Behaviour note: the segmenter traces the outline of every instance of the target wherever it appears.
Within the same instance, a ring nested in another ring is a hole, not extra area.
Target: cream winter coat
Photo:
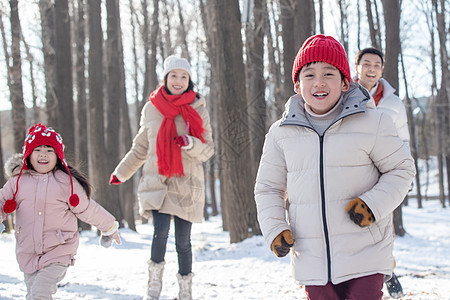
[[[215,153],[209,116],[204,98],[196,98],[191,105],[199,114],[202,119],[205,132],[203,136],[205,143],[193,136],[193,147],[188,150],[182,149],[182,160],[185,177],[169,177],[158,174],[156,147],[156,139],[163,117],[156,107],[149,101],[143,106],[140,124],[140,129],[134,139],[130,150],[117,166],[114,172],[119,180],[123,182],[127,180],[143,165],[142,174],[138,185],[139,213],[146,218],[152,218],[151,210],[157,210],[162,213],[174,215],[191,222],[201,222],[203,218],[203,213],[205,198],[205,187],[203,167],[202,163],[208,160]],[[174,119],[178,135],[188,134],[184,119],[179,115]]]
[[[43,174],[30,170],[24,170],[20,177],[18,191],[16,197],[17,205],[15,223],[16,249],[17,261],[22,272],[30,274],[52,263],[61,263],[69,265],[74,263],[79,241],[77,218],[96,227],[101,231],[106,232],[114,225],[115,218],[108,212],[93,200],[88,198],[82,187],[77,180],[73,179],[73,187],[80,200],[79,205],[75,207],[70,206],[68,201],[71,194],[69,176],[60,170]],[[17,176],[22,166],[22,155],[18,154],[8,161],[5,168],[11,177],[0,191],[0,220],[7,218],[3,211],[3,206],[6,200],[12,199],[16,188]]]
[[[358,277],[379,273],[388,275],[392,273],[392,255],[393,241],[391,216],[394,209],[399,205],[410,188],[415,174],[413,160],[408,149],[399,137],[390,116],[366,107],[370,95],[358,85],[352,85],[351,89],[343,95],[343,111],[321,137],[316,133],[305,117],[304,103],[299,94],[291,97],[281,120],[274,123],[267,134],[256,181],[255,194],[259,223],[268,246],[282,230],[290,229],[296,242],[290,255],[295,279],[306,285],[325,285],[328,281],[337,284]],[[351,221],[345,208],[348,202],[359,196],[371,209],[377,221],[363,228]],[[286,218],[286,200],[290,203]]]
[[[384,112],[390,116],[394,122],[398,132],[399,137],[409,146],[409,141],[410,139],[408,126],[407,121],[407,117],[405,107],[403,103],[398,96],[394,94],[395,90],[385,79],[381,78],[379,80],[379,84],[382,84],[383,88],[383,96],[378,103],[377,109]]]

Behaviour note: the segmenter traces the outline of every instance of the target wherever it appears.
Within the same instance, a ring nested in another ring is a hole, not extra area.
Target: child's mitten
[[[193,140],[191,136],[187,135],[181,135],[183,136],[178,136],[174,138],[176,143],[180,148],[188,150],[192,148],[193,146]]]
[[[122,182],[119,180],[115,174],[111,174],[110,178],[109,183],[115,185],[120,185]]]
[[[109,248],[112,244],[114,242],[115,242],[120,245],[121,241],[120,236],[118,230],[118,223],[119,222],[115,221],[113,226],[106,232],[102,232],[99,240],[99,244],[105,248]]]
[[[294,240],[290,231],[291,230],[284,230],[274,239],[271,245],[271,249],[275,254],[278,257],[283,257],[287,255],[289,253],[290,249],[294,244]]]
[[[351,220],[356,224],[362,227],[367,226],[374,222],[375,218],[371,210],[366,204],[364,201],[359,198],[355,198],[357,199],[350,200],[345,209],[348,213],[350,217]]]

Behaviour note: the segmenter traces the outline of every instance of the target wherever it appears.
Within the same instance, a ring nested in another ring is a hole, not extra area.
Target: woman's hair
[[[86,176],[75,168],[67,164],[67,168],[68,168],[72,177],[76,179],[83,188],[88,198],[90,198],[92,190],[92,187],[88,180]],[[57,158],[57,162],[54,169],[53,168],[53,172],[59,169],[68,175],[69,175],[67,170],[62,162],[58,156]],[[28,156],[26,160],[27,167],[31,170],[36,171],[30,161],[30,156]]]

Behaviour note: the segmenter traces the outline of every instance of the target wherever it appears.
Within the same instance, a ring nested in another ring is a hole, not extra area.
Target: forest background
[[[449,47],[449,0],[191,0],[46,0],[34,1],[0,0],[0,26],[2,41],[0,64],[5,66],[0,73],[0,136],[0,166],[11,154],[21,151],[26,131],[32,124],[41,122],[56,129],[63,136],[69,163],[78,166],[87,174],[95,188],[94,198],[121,221],[121,226],[136,230],[136,188],[139,174],[120,186],[108,186],[109,175],[130,147],[138,126],[141,108],[150,94],[160,83],[163,59],[172,54],[183,56],[191,62],[196,89],[206,98],[213,125],[216,155],[205,164],[205,176],[207,180],[207,203],[204,216],[222,214],[223,229],[229,231],[231,244],[261,233],[256,217],[253,188],[265,134],[270,124],[281,116],[285,101],[294,93],[290,74],[294,57],[305,39],[315,33],[331,34],[345,46],[353,73],[355,53],[360,49],[372,46],[380,48],[385,54],[384,78],[397,90],[407,109],[412,154],[416,160],[438,158],[439,201],[443,207],[449,204],[450,140],[449,98],[450,94]],[[403,204],[421,206],[429,198],[426,186],[417,175],[413,194]],[[404,232],[400,205],[394,214],[395,231],[400,237]],[[7,230],[13,229],[14,219],[6,222]],[[419,174],[429,170],[425,162],[425,168],[417,168]],[[0,171],[0,185],[5,183],[4,173]],[[79,224],[84,229],[90,229],[86,224]]]

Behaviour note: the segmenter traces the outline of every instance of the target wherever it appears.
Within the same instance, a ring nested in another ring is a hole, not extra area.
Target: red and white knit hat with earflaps
[[[16,186],[16,190],[12,199],[6,201],[3,207],[3,210],[6,214],[11,213],[16,209],[17,203],[15,200],[19,185],[19,180],[24,169],[29,169],[27,165],[26,160],[36,147],[43,145],[50,146],[54,149],[56,154],[66,169],[70,178],[71,191],[71,195],[69,199],[70,206],[76,207],[79,203],[79,199],[78,195],[73,193],[73,180],[67,164],[64,159],[64,146],[62,137],[56,131],[49,127],[49,128],[39,123],[30,128],[24,142],[23,151],[23,164],[17,179]]]

